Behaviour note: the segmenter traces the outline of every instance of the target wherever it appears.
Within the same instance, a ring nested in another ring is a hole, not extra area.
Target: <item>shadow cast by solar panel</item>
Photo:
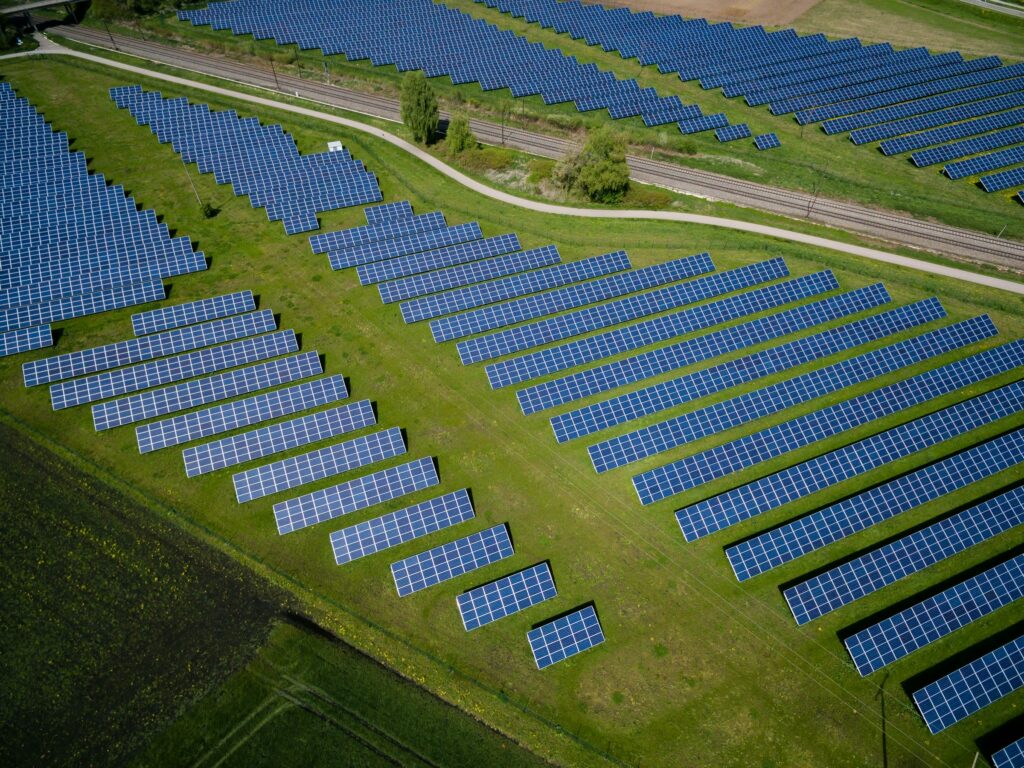
[[[977,739],[976,746],[983,755],[990,757],[994,753],[1003,749],[1021,737],[1024,732],[1024,714],[1020,714]]]
[[[530,629],[535,629],[567,616],[573,614],[590,606],[594,611],[599,623],[603,624],[600,619],[600,614],[597,609],[595,602],[592,600],[574,606],[559,613],[545,618],[542,620],[533,624]]]
[[[53,342],[52,346],[56,347],[64,333],[65,330],[63,326],[57,327],[52,327],[51,325],[51,330]]]
[[[933,460],[917,466],[902,473],[869,486],[863,487],[856,491],[835,499],[822,506],[816,507],[798,515],[778,520],[752,533],[735,538],[722,545],[723,552],[731,547],[736,546],[757,538],[766,533],[787,525],[795,521],[804,519],[821,511],[845,502],[851,499],[868,493],[876,489],[898,481],[909,476],[968,452],[980,445],[986,444],[1007,436],[1022,429],[1020,425],[1007,428],[997,434],[989,435],[983,440],[969,444],[960,450],[937,456]],[[1010,483],[1000,491],[990,495],[999,495],[1011,490]],[[980,503],[981,498],[965,505],[961,509]],[[805,574],[796,580],[802,581],[814,574]],[[943,410],[934,408],[925,415]],[[897,534],[896,538],[900,538],[908,532]],[[985,391],[993,391],[1000,387],[993,387]],[[860,441],[855,441],[846,445],[854,445]],[[985,393],[978,393],[972,397],[977,397]],[[793,585],[792,581],[787,583],[789,587]],[[909,510],[904,514],[911,513],[915,510]],[[933,450],[929,452],[929,456],[933,455]],[[833,566],[828,566],[822,570],[826,570]],[[900,519],[898,515],[892,519]],[[960,492],[961,488],[954,492]]]
[[[954,586],[1015,557],[1024,553],[1024,541],[1007,550],[994,555],[981,562],[950,576],[935,584],[886,607],[882,608],[870,615],[842,628],[837,631],[838,638],[844,641],[849,637],[869,627],[922,601],[941,593]]]
[[[778,589],[781,594],[791,588],[868,554],[914,534],[931,526],[953,517],[967,510],[1024,486],[1023,482],[1013,483],[972,500],[963,503],[941,514],[919,523],[912,527],[894,533],[886,538],[864,546],[842,557],[778,583]]]
[[[911,697],[913,692],[934,682],[948,675],[954,671],[1024,635],[1024,618],[998,632],[945,659],[929,668],[904,680],[900,685],[907,696]]]

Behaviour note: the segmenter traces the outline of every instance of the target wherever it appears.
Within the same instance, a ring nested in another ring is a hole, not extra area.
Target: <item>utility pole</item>
[[[274,61],[272,55],[269,59],[275,83],[276,88],[279,92],[281,89],[276,72],[276,69],[274,65]]]

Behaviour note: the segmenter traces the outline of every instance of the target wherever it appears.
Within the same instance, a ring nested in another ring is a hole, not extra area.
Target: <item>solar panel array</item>
[[[1011,744],[995,753],[991,757],[991,763],[994,768],[1020,768],[1024,767],[1024,737],[1021,737]]]
[[[592,605],[544,624],[528,632],[527,637],[538,669],[543,669],[602,643],[605,639],[602,627]]]
[[[1001,191],[1024,184],[1024,167],[1020,167],[981,177],[979,181],[983,189],[987,192],[994,192]]]
[[[506,526],[502,524],[467,536],[393,563],[391,568],[398,596],[403,597],[514,555],[513,546]]]
[[[775,133],[767,133],[755,136],[755,145],[758,150],[766,150],[780,147],[782,144]]]
[[[399,71],[423,70],[428,77],[447,75],[457,84],[476,82],[485,90],[509,88],[514,96],[540,95],[547,104],[570,102],[580,111],[607,109],[614,119],[639,116],[649,124],[678,123],[682,129],[697,130],[703,114],[697,105],[684,105],[677,96],[662,97],[652,88],[643,88],[634,80],[618,80],[613,74],[528,41],[460,11],[423,0],[355,0],[347,5],[344,20],[323,14],[322,5],[313,0],[298,0],[285,6],[270,0],[235,0],[231,2],[213,2],[206,9],[179,11],[179,19],[230,31],[237,35],[252,34],[258,39],[273,39],[280,44],[296,44],[302,49],[321,49],[325,55],[344,54],[349,61],[368,59],[375,65],[395,65]]]
[[[922,688],[913,692],[912,696],[929,729],[934,735],[1024,686],[1024,636],[1015,639]]]
[[[770,32],[760,27],[738,27],[676,16],[654,17],[646,13],[559,0],[476,0],[489,6],[599,46],[624,58],[638,58],[642,65],[656,64],[663,73],[676,72],[682,80],[697,80],[704,89],[721,88],[726,97],[743,96],[747,106],[769,104],[772,115],[794,113],[801,124],[825,121],[825,132],[836,133],[891,122],[911,116],[920,116],[918,123],[853,137],[858,144],[937,127],[954,129],[956,122],[1024,104],[1012,99],[1000,104],[981,105],[984,99],[1004,94],[1024,99],[1024,65],[1005,66],[994,56],[966,60],[957,52],[933,54],[924,48],[896,50],[889,44],[864,45],[856,38],[829,40],[821,35],[799,36],[792,28]],[[961,114],[941,114],[941,110],[972,102]],[[778,145],[759,136],[755,145],[760,149]],[[657,114],[644,119],[649,126],[658,124]],[[739,138],[726,130],[718,140]],[[962,138],[971,134],[963,133],[948,138]]]
[[[726,554],[738,580],[745,580],[854,534],[882,521],[1024,462],[1024,430],[1017,430],[916,471],[787,524],[727,548]]]
[[[642,503],[648,504],[789,451],[924,402],[1019,366],[1024,345],[1014,342],[895,383],[701,453],[634,476],[633,483]],[[641,441],[617,439],[592,447],[591,454],[596,466],[610,467],[721,431],[843,388],[968,345],[995,334],[995,329],[973,321],[965,321],[804,375],[674,419],[658,429],[659,442],[647,444]]]
[[[436,342],[452,340],[574,309],[643,290],[661,286],[715,270],[708,254],[701,254],[697,256],[678,259],[559,288],[546,292],[432,321],[431,331]],[[481,353],[461,351],[491,346],[503,348],[517,345],[474,340],[458,346],[465,365],[486,358]],[[554,318],[528,327],[541,329],[566,324],[575,325],[574,319],[586,317],[583,312],[576,312],[564,319]],[[485,338],[506,339],[528,331],[516,329],[500,336],[496,334]],[[665,296],[667,301],[672,301],[667,290],[646,295],[653,297]],[[555,340],[555,334],[541,330],[532,333],[541,333],[546,340]],[[607,307],[621,307],[628,312],[628,305],[618,302]],[[685,289],[689,291],[706,285],[698,282],[694,289]],[[675,295],[684,289],[678,286],[674,290]],[[725,278],[717,277],[715,283],[722,283]]]
[[[100,431],[181,411],[323,373],[319,356],[315,350],[249,367],[138,394],[94,405],[92,411],[95,430]]]
[[[219,320],[101,346],[28,362],[23,365],[23,377],[26,387],[50,383],[205,347],[275,330],[278,325],[271,309]]]
[[[182,98],[168,99],[135,85],[111,88],[110,94],[117,106],[128,110],[140,125],[147,125],[162,143],[169,143],[185,162],[197,164],[201,173],[213,173],[218,183],[231,184],[236,195],[249,197],[252,207],[265,209],[270,221],[282,221],[287,235],[319,229],[316,213],[382,200],[377,178],[344,150],[300,155],[294,140],[277,125],[262,126],[256,118],[240,118],[233,110],[218,112],[203,104],[193,104]]]
[[[259,394],[252,397],[142,425],[136,428],[136,437],[140,453],[146,453],[256,424],[270,419],[287,415],[347,398],[348,394],[343,375],[336,375],[306,382],[294,386]]]
[[[782,283],[751,291],[678,312],[609,331],[590,337],[489,365],[485,370],[492,388],[496,389],[606,358],[622,352],[631,351],[674,337],[713,326],[832,290],[839,285],[830,271],[805,276]]]
[[[724,143],[750,137],[752,134],[748,125],[744,123],[720,128],[715,130],[715,136],[718,141]]]
[[[309,236],[309,242],[314,253],[321,254],[353,247],[364,244],[391,239],[424,231],[445,229],[447,225],[443,212],[435,211],[430,213],[417,215],[410,214],[406,217],[386,219],[377,223]],[[412,206],[405,200],[410,212]],[[368,207],[365,211],[373,210]]]
[[[844,642],[860,674],[867,675],[1021,598],[1024,594],[1024,554],[1003,562],[862,630],[848,637]]]
[[[370,401],[364,400],[352,404],[321,411],[295,419],[186,449],[183,454],[187,477],[192,477],[261,458],[276,453],[328,439],[375,424],[376,417]]]
[[[600,393],[750,346],[887,303],[890,299],[881,283],[828,298],[654,350],[519,390],[516,396],[525,415]],[[579,416],[567,414],[552,418],[556,436],[564,434],[560,442],[583,433],[589,411],[579,409]],[[933,310],[942,308],[933,301],[928,306]],[[567,425],[579,425],[579,432]]]
[[[254,295],[249,289],[238,292],[165,307],[131,315],[134,336],[141,336],[248,312],[256,310]]]
[[[337,270],[374,263],[381,261],[476,240],[482,238],[482,232],[478,223],[473,222],[442,228],[416,232],[398,237],[379,240],[329,252],[329,262],[332,269]]]
[[[336,563],[340,565],[456,525],[474,518],[474,511],[467,489],[463,489],[342,529],[331,534],[331,543]]]
[[[915,165],[919,167],[925,167],[939,162],[943,162],[973,155],[977,153],[999,148],[1012,144],[1024,141],[1024,124],[1022,126],[986,134],[972,138],[922,150],[914,153],[911,158]],[[1021,111],[1021,120],[1024,121],[1024,111]]]
[[[546,562],[537,565],[460,594],[457,598],[457,605],[466,631],[471,631],[555,597],[558,593],[549,567]]]
[[[0,87],[0,208],[5,224],[0,232],[0,356],[51,346],[53,342],[48,324],[164,299],[165,292],[160,279],[207,269],[204,255],[195,252],[188,237],[174,238],[152,210],[141,210],[120,185],[108,185],[103,175],[89,172],[84,152],[70,152],[67,134],[53,130],[27,99],[18,97],[9,83],[1,82]]]
[[[1017,164],[1024,163],[1024,146],[1018,146],[948,164],[943,169],[944,174],[952,179],[960,179]]]
[[[364,509],[438,484],[439,480],[433,460],[428,457],[387,469],[321,490],[275,504],[273,510],[279,534],[290,533],[315,524]]]
[[[396,257],[359,266],[357,272],[361,284],[369,285],[474,261],[485,258],[518,251],[521,247],[518,238],[515,234],[504,234],[494,237],[470,241],[448,246],[444,248]]]
[[[766,261],[674,285],[665,286],[649,293],[636,294],[622,299],[459,342],[457,348],[461,362],[465,365],[492,359],[669,310],[784,277],[789,273],[782,259]]]
[[[551,421],[558,443],[570,440],[671,408],[742,383],[753,381],[899,332],[944,315],[936,301],[928,303],[923,314],[918,306],[904,307],[828,331],[798,339],[785,344],[629,393],[554,417]]]
[[[238,503],[244,503],[358,468],[403,454],[407,451],[401,429],[397,427],[360,437],[311,452],[288,458],[234,475],[232,479]],[[355,413],[345,412],[335,428],[344,432],[364,426],[373,415],[372,406]]]
[[[925,450],[1016,413],[1024,409],[1024,383],[1016,383],[957,404],[778,472],[677,512],[677,519],[687,540],[691,541],[777,508],[917,452]]]
[[[1024,485],[976,505],[786,589],[784,595],[798,624],[805,624],[852,602],[1024,523]]]

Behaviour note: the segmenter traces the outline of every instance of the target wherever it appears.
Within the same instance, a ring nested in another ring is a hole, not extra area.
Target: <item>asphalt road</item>
[[[914,219],[908,216],[760,184],[631,155],[628,160],[634,180],[802,220],[812,221],[886,242],[970,261],[1024,271],[1024,243],[987,234]],[[398,122],[399,108],[397,100],[287,75],[211,55],[202,54],[154,41],[114,35],[84,27],[62,26],[57,31],[68,38],[104,48],[111,48],[156,62],[249,85],[298,96],[351,111]],[[480,141],[491,144],[501,144],[544,157],[561,157],[570,145],[568,140],[474,119],[470,126]],[[1011,206],[1007,217],[1019,215],[1021,211]]]

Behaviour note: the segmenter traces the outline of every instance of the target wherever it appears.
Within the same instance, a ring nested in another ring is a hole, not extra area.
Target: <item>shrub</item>
[[[419,143],[431,143],[436,133],[439,120],[439,111],[436,96],[422,72],[410,72],[405,75],[402,83],[400,107],[402,121],[411,130],[414,140]]]
[[[447,152],[451,155],[460,154],[469,149],[475,148],[477,143],[476,138],[470,128],[468,121],[465,117],[460,115],[452,118],[447,130],[446,143]]]
[[[555,180],[568,191],[574,191],[595,202],[606,203],[616,203],[621,201],[629,189],[629,171],[625,159],[625,145],[609,128],[601,128],[591,134],[581,151],[569,153],[555,168]]]

